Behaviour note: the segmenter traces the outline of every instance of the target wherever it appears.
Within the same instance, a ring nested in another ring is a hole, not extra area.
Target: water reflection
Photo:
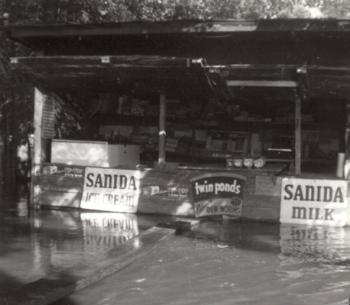
[[[281,225],[280,230],[280,240],[281,252],[279,256],[280,262],[276,270],[279,280],[283,282],[288,292],[303,300],[304,304],[349,304],[347,300],[350,295],[350,228],[318,226],[309,226]]]
[[[198,239],[206,239],[218,243],[223,243],[229,246],[249,250],[261,252],[271,252],[278,253],[282,261],[287,261],[291,257],[306,260],[310,259],[314,262],[328,262],[340,264],[342,262],[350,262],[350,227],[305,226],[303,225],[275,224],[252,222],[227,221],[218,219],[212,220],[207,219],[200,222],[189,236]]]
[[[93,286],[70,297],[77,304],[92,305],[101,303],[101,293],[106,303],[131,305],[136,304],[224,304],[295,305],[348,304],[344,302],[350,295],[350,268],[340,265],[339,262],[346,263],[350,247],[349,241],[350,231],[345,228],[312,227],[241,222],[220,219],[214,220],[203,219],[194,229],[183,236],[178,235],[168,239],[158,245],[157,250],[118,273]],[[114,288],[117,281],[118,289]],[[69,303],[61,301],[62,305]]]
[[[41,252],[39,256],[40,267],[46,270],[51,269],[67,269],[78,264],[87,263],[94,259],[103,259],[109,250],[119,246],[139,234],[138,221],[136,215],[128,214],[86,212],[82,213],[78,211],[65,212],[59,211],[52,211],[43,215],[36,215],[34,218],[34,224],[41,224],[35,226],[34,235],[34,243]],[[42,235],[45,231],[45,236]]]
[[[210,249],[201,245],[201,255],[196,259],[205,260],[210,250],[216,248],[215,259],[211,256],[207,261],[203,261],[201,265],[207,265],[211,262],[226,262],[224,269],[232,275],[232,280],[240,288],[249,291],[248,295],[239,289],[235,290],[235,296],[251,298],[250,304],[257,304],[257,300],[262,304],[349,304],[341,302],[350,297],[350,228],[315,226],[267,224],[217,220],[203,220],[195,229],[191,237],[195,240],[211,245]],[[203,274],[203,277],[216,277],[221,276],[226,281],[231,278],[214,273],[210,275]],[[238,277],[234,275],[238,267],[245,271]],[[258,283],[258,279],[264,276],[264,281]],[[204,290],[208,290],[208,287],[200,287]],[[194,271],[197,275],[201,270]],[[221,268],[221,264],[216,268]]]
[[[279,228],[278,224],[252,222],[238,222],[234,220],[219,220],[221,219],[211,220],[202,220],[199,224],[193,231],[193,237],[199,239],[207,239],[219,243],[228,245],[232,247],[243,248],[249,250],[269,252],[279,252],[280,250]]]
[[[152,221],[129,214],[85,212],[82,213],[76,210],[61,211],[57,210],[45,210],[33,212],[29,216],[23,203],[19,202],[17,208],[0,213],[0,295],[28,283],[50,274],[65,271],[67,276],[71,276],[75,266],[93,265],[97,260],[101,260],[107,255],[109,250],[120,246],[137,235],[146,228],[153,225]],[[139,229],[139,218],[142,225]],[[135,239],[135,247],[137,247],[137,239]],[[9,278],[15,279],[10,283]]]
[[[188,299],[197,304],[264,304],[272,305],[289,304],[336,304],[350,296],[350,228],[312,227],[297,225],[288,225],[268,224],[217,219],[218,220],[203,220],[191,232],[187,232],[185,237],[175,236],[160,243],[159,248],[114,277],[81,293],[82,302],[76,304],[99,304],[101,300],[101,292],[111,298],[111,304],[169,304],[188,304]],[[0,292],[16,288],[54,272],[65,270],[65,277],[81,276],[86,274],[76,272],[75,266],[89,267],[97,265],[109,253],[151,226],[165,221],[159,217],[148,217],[116,213],[45,210],[31,213],[31,215],[19,214],[17,209],[0,215]],[[135,295],[135,285],[143,289],[140,295]],[[138,247],[136,237],[132,247]],[[118,292],[114,287],[118,282]],[[134,280],[145,279],[140,282]],[[149,298],[147,303],[145,296]]]
[[[29,216],[28,202],[27,198],[21,198],[17,203],[17,215],[20,217],[25,217]]]
[[[137,216],[132,214],[123,214],[101,213],[81,213],[81,219],[83,228],[84,250],[87,251],[95,250],[102,251],[116,247],[117,247],[123,244],[128,240],[139,234],[138,222],[137,221]]]
[[[280,235],[281,257],[284,261],[288,261],[288,257],[298,258],[302,260],[310,260],[320,262],[340,263],[348,261],[350,265],[350,228],[338,227],[316,226],[310,226],[280,225]]]

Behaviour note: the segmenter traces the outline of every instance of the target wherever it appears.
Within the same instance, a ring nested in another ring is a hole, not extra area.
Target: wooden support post
[[[349,157],[350,153],[350,101],[347,101],[346,104],[346,115],[345,124],[344,147],[344,151],[347,158]]]
[[[164,94],[160,94],[160,102],[159,123],[159,146],[158,165],[160,166],[164,165],[166,161],[165,143],[166,139],[166,131],[165,127],[166,123],[166,97]]]
[[[12,96],[10,101],[6,104],[10,104],[4,111],[4,121],[3,125],[4,137],[4,154],[3,159],[4,163],[3,172],[3,187],[4,193],[8,196],[14,197],[16,189],[16,158],[17,154],[16,145],[13,135],[16,131],[17,126],[14,124],[15,120],[15,113],[16,109],[14,106],[14,102],[15,96]]]
[[[297,90],[296,88],[295,93],[295,175],[298,176],[301,174],[301,151],[302,141],[301,122],[302,117],[301,110],[302,106],[301,103],[301,99]]]
[[[42,123],[43,107],[47,96],[42,93],[39,89],[35,88],[34,97],[34,121],[33,119],[34,127],[34,138],[32,158],[31,174],[30,201],[30,205],[35,208],[39,208],[40,184],[40,175],[42,159],[43,150],[42,131]]]

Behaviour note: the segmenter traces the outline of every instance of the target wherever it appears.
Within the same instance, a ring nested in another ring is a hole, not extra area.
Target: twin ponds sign
[[[310,179],[282,178],[281,206],[280,221],[283,223],[309,224],[339,226],[345,226],[348,222],[349,213],[347,196],[348,182],[343,180]]]
[[[139,171],[103,168],[91,168],[87,167],[85,170],[83,194],[81,204],[81,208],[86,209],[119,212],[136,213],[138,205],[140,193],[140,173]]]
[[[228,215],[237,217],[241,216],[245,177],[239,175],[228,173],[221,174],[205,174],[197,177],[191,180],[191,186],[193,197],[194,209],[196,217],[201,217],[221,215]]]

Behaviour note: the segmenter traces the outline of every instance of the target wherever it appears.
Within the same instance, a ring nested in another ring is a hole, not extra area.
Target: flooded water
[[[55,303],[57,305],[171,304],[264,304],[268,305],[293,304],[349,304],[350,290],[350,228],[311,227],[238,222],[230,220],[202,221],[190,232],[173,236],[159,243],[156,249],[119,272],[66,298]],[[148,217],[114,213],[44,210],[28,215],[27,205],[23,202],[13,209],[7,209],[0,213],[0,296],[62,268],[67,269],[81,263],[91,264],[97,260],[103,260],[106,251],[119,246],[148,228],[164,220],[156,217]]]
[[[80,212],[76,210],[44,210],[33,212],[29,215],[26,202],[23,200],[10,208],[6,206],[0,213],[0,296],[11,292],[26,284],[37,280],[52,273],[68,270],[75,266],[92,264],[98,260],[103,260],[108,251],[123,244],[148,228],[155,225],[154,217],[139,217],[135,215],[97,212]]]
[[[54,305],[68,305],[97,304],[102,305],[125,304],[131,305],[138,304],[202,304],[239,304],[294,305],[348,304],[350,293],[350,229],[339,228],[286,226],[252,223],[239,223],[231,221],[203,221],[194,231],[184,236],[174,236],[159,245],[156,251],[125,269],[103,280],[97,284],[80,291]]]

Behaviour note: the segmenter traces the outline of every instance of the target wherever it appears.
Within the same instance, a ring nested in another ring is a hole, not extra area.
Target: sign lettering
[[[119,212],[136,213],[140,194],[140,171],[125,170],[106,168],[86,168],[84,179],[84,188],[81,205],[81,208],[85,209],[109,211]]]
[[[324,208],[324,209],[320,208],[316,208],[310,207],[309,208],[293,206],[292,209],[292,219],[299,219],[320,220],[334,221],[333,214],[335,209]]]
[[[244,184],[246,177],[230,173],[219,173],[217,174],[207,174],[196,177],[191,180],[191,187],[194,205],[195,217],[201,217],[219,215],[241,216]]]
[[[348,207],[347,198],[347,181],[340,180],[310,179],[284,178],[282,181],[281,208],[280,222],[285,223],[316,224],[323,224],[335,226],[343,226],[348,222],[347,217],[347,211]]]

